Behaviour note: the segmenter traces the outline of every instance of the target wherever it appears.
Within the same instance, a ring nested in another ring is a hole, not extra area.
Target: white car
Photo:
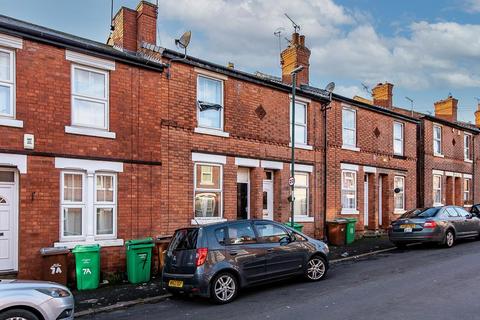
[[[68,320],[73,319],[74,309],[74,299],[72,294],[68,288],[56,283],[39,281],[7,280],[0,280],[0,320],[8,320],[12,319],[19,320],[51,320],[55,319]]]

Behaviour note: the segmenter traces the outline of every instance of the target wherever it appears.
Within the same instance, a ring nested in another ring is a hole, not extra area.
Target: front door
[[[18,241],[17,236],[17,226],[16,211],[18,206],[16,194],[15,175],[14,171],[0,171],[0,272],[5,271],[15,271],[17,268],[17,245]]]
[[[237,175],[237,219],[240,220],[249,218],[249,168],[239,168]]]
[[[369,212],[368,207],[369,209],[368,199],[369,197],[368,192],[368,176],[369,175],[365,174],[364,183],[364,226],[368,227],[369,217]]]
[[[264,180],[263,183],[263,217],[264,219],[273,220],[273,181],[271,180]]]

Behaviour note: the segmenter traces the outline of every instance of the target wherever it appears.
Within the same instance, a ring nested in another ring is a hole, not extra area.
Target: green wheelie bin
[[[299,232],[302,232],[304,226],[302,224],[296,223],[294,221],[293,229]],[[287,226],[289,227],[293,227],[292,226],[291,222],[287,222],[283,224]]]
[[[93,245],[78,245],[74,248],[72,252],[75,257],[76,272],[77,288],[79,290],[85,290],[94,289],[98,288],[99,284],[100,276],[100,247],[97,243]]]
[[[346,229],[346,243],[347,245],[353,243],[355,239],[355,232],[356,228],[355,228],[357,220],[354,218],[344,218],[348,221]]]
[[[127,271],[128,281],[133,284],[147,282],[150,280],[151,267],[152,251],[153,246],[154,248],[153,238],[144,238],[146,239],[132,240],[126,241]]]

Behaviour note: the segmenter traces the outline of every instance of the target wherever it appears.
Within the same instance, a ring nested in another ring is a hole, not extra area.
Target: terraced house
[[[448,187],[461,193],[469,204],[476,199],[474,167],[477,129],[446,119],[413,116],[392,105],[392,84],[384,83],[374,88],[374,101],[349,99],[317,88],[309,83],[310,52],[302,35],[294,33],[289,46],[282,53],[282,77],[246,73],[229,66],[222,66],[156,46],[157,7],[149,2],[141,1],[136,9],[121,8],[114,18],[114,28],[106,45],[0,15],[0,189],[0,273],[15,273],[21,278],[39,279],[41,258],[39,248],[52,246],[72,248],[79,244],[97,243],[101,245],[102,272],[125,271],[124,240],[170,234],[179,227],[236,219],[261,218],[287,222],[290,217],[290,170],[292,109],[295,114],[295,221],[303,223],[305,232],[318,238],[325,237],[325,220],[347,216],[356,218],[359,233],[385,229],[397,215],[420,204],[418,197],[433,198],[437,191],[429,191],[440,171],[443,185],[439,201],[447,203]],[[441,156],[430,162],[421,152],[437,145],[436,125],[442,125]],[[296,104],[292,107],[291,71],[300,65],[305,67],[299,74]],[[452,162],[459,166],[450,170]]]

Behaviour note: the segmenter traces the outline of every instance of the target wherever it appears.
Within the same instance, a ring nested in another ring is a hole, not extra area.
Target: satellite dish
[[[330,82],[325,88],[325,90],[329,92],[330,93],[332,93],[333,92],[335,88],[335,84],[334,82]]]
[[[186,50],[190,42],[191,38],[191,31],[187,31],[179,38],[181,39],[175,39],[175,45],[179,47]]]

